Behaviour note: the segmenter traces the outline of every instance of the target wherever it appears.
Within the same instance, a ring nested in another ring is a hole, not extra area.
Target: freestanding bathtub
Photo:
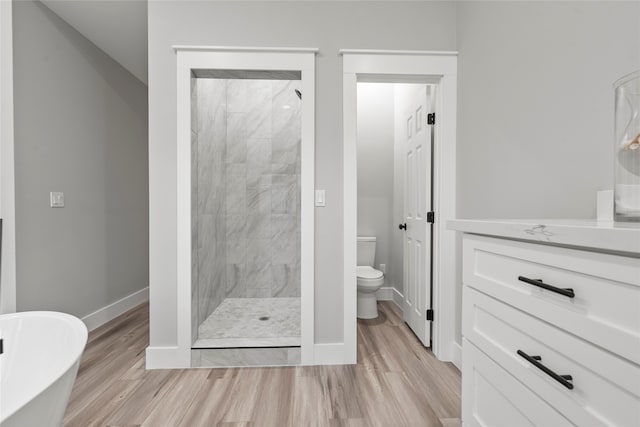
[[[62,313],[40,311],[0,315],[0,335],[3,351],[0,355],[0,427],[33,426],[57,426],[61,425],[77,372],[81,356],[87,341],[87,329],[83,322],[75,317]]]

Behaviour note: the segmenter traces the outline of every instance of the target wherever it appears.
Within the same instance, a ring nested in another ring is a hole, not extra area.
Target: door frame
[[[341,49],[339,53],[343,56],[343,129],[344,213],[343,243],[344,257],[344,363],[357,363],[357,322],[356,318],[357,290],[356,285],[357,243],[357,108],[356,89],[358,81],[380,81],[395,82],[398,77],[405,83],[414,79],[422,83],[426,78],[439,86],[436,95],[436,124],[434,142],[433,175],[433,204],[435,212],[435,223],[433,227],[433,265],[432,269],[433,279],[432,306],[434,310],[434,319],[432,331],[432,351],[439,360],[457,362],[460,358],[455,340],[456,317],[455,302],[457,285],[455,279],[456,233],[446,228],[446,221],[456,217],[456,124],[457,102],[457,52],[447,51],[410,51]]]
[[[12,1],[0,1],[0,161],[0,216],[2,220],[1,244],[0,289],[0,314],[16,312],[17,308],[15,221],[14,133],[13,96],[13,57],[12,14]]]
[[[177,346],[174,368],[191,366],[191,139],[191,69],[250,70],[288,70],[301,72],[301,82],[304,98],[301,108],[301,365],[314,364],[314,225],[315,129],[315,56],[318,49],[197,46],[174,46],[177,56],[177,233],[177,305],[178,309]]]

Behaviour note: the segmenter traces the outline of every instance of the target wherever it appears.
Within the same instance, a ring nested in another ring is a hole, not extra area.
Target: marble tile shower
[[[198,328],[226,298],[291,298],[300,296],[300,149],[301,131],[300,100],[294,91],[302,89],[300,80],[273,80],[194,78],[192,84],[192,319],[193,342],[197,339]]]

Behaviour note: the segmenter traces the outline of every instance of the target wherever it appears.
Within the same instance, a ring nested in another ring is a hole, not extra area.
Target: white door
[[[427,124],[427,115],[432,112],[427,107],[431,105],[429,93],[431,86],[412,84],[402,86],[403,96],[405,100],[403,109],[406,120],[404,207],[404,243],[404,265],[403,284],[404,296],[403,313],[405,321],[425,346],[430,347],[431,333],[430,322],[426,320],[426,310],[431,307],[431,224],[428,220],[428,214],[431,210],[432,150],[432,126]]]

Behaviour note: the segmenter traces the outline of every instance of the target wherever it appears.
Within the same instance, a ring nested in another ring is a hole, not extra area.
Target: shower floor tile
[[[226,298],[198,328],[198,339],[191,348],[221,348],[244,347],[275,347],[300,346],[300,321],[301,315],[299,298]]]

